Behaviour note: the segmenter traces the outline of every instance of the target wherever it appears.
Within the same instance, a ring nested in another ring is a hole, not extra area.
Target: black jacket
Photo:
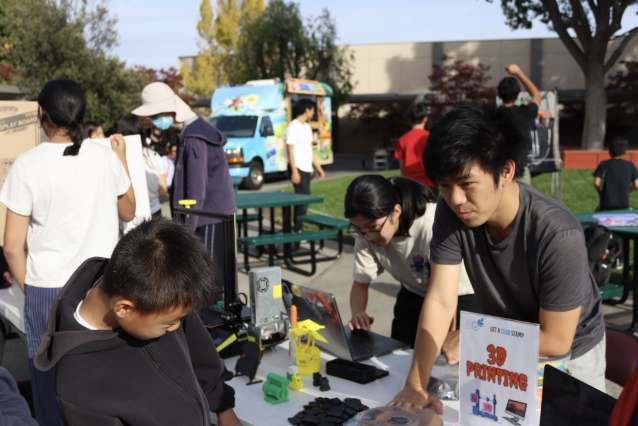
[[[219,413],[234,406],[234,390],[224,383],[232,377],[219,357],[211,337],[196,312],[191,313],[183,319],[180,328],[155,339],[144,341],[138,340],[122,330],[88,330],[75,321],[74,312],[86,293],[102,275],[108,259],[92,258],[82,264],[58,294],[51,309],[47,327],[34,361],[37,368],[46,371],[56,365],[56,393],[62,424],[69,425],[115,426],[120,425],[210,425],[209,410]]]

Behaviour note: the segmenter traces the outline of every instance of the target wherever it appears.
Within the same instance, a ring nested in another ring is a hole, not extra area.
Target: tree
[[[195,71],[189,72],[185,67],[181,70],[184,77],[187,92],[201,96],[210,96],[217,86],[236,83],[233,78],[236,68],[235,61],[235,54],[242,23],[249,17],[262,12],[265,8],[263,0],[245,0],[240,3],[236,0],[217,0],[217,8],[212,7],[211,0],[202,0],[200,7],[200,19],[197,25],[197,30],[201,40],[198,44],[199,50],[195,65]]]
[[[584,74],[586,82],[585,115],[582,143],[583,149],[602,149],[605,135],[605,127],[607,111],[607,102],[604,81],[604,76],[617,61],[627,45],[638,33],[638,27],[625,32],[622,39],[607,58],[607,52],[610,41],[615,40],[615,35],[621,28],[622,17],[628,7],[638,4],[635,0],[501,0],[502,9],[506,17],[506,22],[512,29],[531,28],[533,20],[537,18],[558,34],[561,40]],[[574,40],[569,33],[570,28],[578,36]]]
[[[49,80],[62,77],[73,79],[79,83],[83,89],[87,100],[86,118],[100,121],[105,129],[111,128],[118,122],[119,118],[139,105],[139,98],[142,88],[148,81],[143,75],[132,69],[127,69],[124,62],[107,54],[117,41],[115,22],[102,2],[98,1],[89,4],[87,0],[22,0],[7,3],[4,15],[0,15],[0,25],[12,46],[10,53],[11,62],[18,70],[17,84],[27,91],[31,97],[36,97],[43,85]]]
[[[242,80],[278,78],[282,81],[291,77],[311,79],[328,83],[334,90],[333,102],[338,105],[344,101],[353,88],[351,65],[353,60],[353,55],[347,47],[340,47],[336,45],[337,38],[336,25],[328,10],[324,9],[321,15],[315,18],[311,17],[304,22],[298,4],[281,0],[271,0],[265,13],[253,15],[242,24],[237,50],[237,75]]]
[[[638,61],[620,61],[619,63],[625,67],[626,71],[619,70],[614,74],[609,76],[610,83],[605,87],[609,90],[621,90],[629,94],[638,95]]]
[[[188,104],[189,104],[195,100],[194,96],[180,93],[181,89],[184,88],[183,77],[174,66],[167,69],[163,68],[159,70],[142,66],[136,66],[135,69],[145,77],[148,82],[162,82],[166,84],[183,100]]]
[[[471,101],[476,101],[484,99],[491,100],[495,99],[496,95],[496,91],[495,87],[488,87],[487,84],[491,77],[485,74],[491,68],[480,63],[476,66],[466,63],[462,60],[453,60],[445,55],[442,58],[442,65],[437,64],[433,65],[433,73],[428,77],[431,82],[430,90],[438,93],[426,96],[425,101],[432,106],[432,112],[431,119],[435,121],[442,116],[444,108],[447,105]]]

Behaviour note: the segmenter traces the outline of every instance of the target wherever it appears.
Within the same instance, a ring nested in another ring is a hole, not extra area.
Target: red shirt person
[[[435,190],[437,185],[429,179],[426,174],[423,165],[422,157],[429,134],[425,127],[428,119],[427,112],[427,106],[423,103],[417,103],[410,108],[408,115],[413,128],[402,136],[399,140],[394,156],[398,159],[402,175],[416,180]]]

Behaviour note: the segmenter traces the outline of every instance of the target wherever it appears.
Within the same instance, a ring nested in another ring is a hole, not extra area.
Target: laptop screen
[[[616,399],[547,364],[544,371],[544,381],[540,425],[545,426],[607,426],[615,403]]]
[[[320,348],[325,349],[342,358],[349,359],[349,354],[345,337],[343,327],[334,296],[330,293],[299,284],[292,283],[286,280],[282,280],[282,296],[286,312],[290,314],[290,307],[294,304],[297,308],[298,321],[310,319],[316,323],[326,327],[317,331],[330,343],[326,344],[318,341],[316,343]]]

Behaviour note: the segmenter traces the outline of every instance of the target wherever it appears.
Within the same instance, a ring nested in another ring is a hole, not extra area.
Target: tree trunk
[[[586,80],[585,113],[585,117],[582,140],[582,150],[602,150],[603,146],[606,129],[607,101],[604,83],[604,78],[603,65],[602,61],[597,61],[591,57],[596,55],[590,55],[587,65],[587,71],[585,75]]]

